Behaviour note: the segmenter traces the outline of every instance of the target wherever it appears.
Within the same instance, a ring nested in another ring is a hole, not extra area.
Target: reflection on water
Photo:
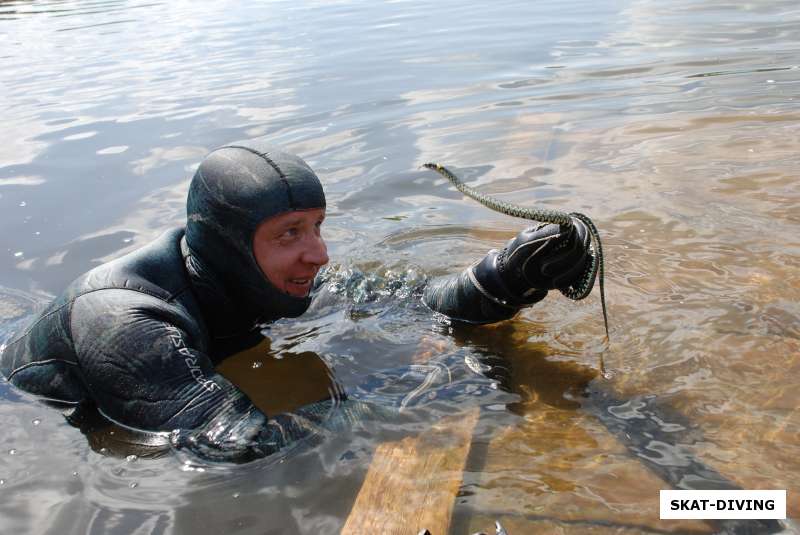
[[[800,516],[800,398],[796,387],[800,350],[798,122],[798,22],[795,2],[679,1],[439,3],[407,2],[171,2],[0,1],[0,89],[5,104],[0,165],[0,342],[78,273],[138,246],[183,220],[187,180],[205,151],[236,139],[266,135],[304,156],[324,180],[329,206],[325,232],[334,264],[330,293],[304,317],[269,327],[270,342],[226,363],[223,370],[269,411],[287,409],[328,394],[355,393],[371,379],[387,405],[405,398],[412,377],[391,374],[427,359],[456,365],[455,388],[397,418],[376,419],[285,458],[237,468],[206,466],[171,453],[153,460],[111,454],[109,431],[85,437],[56,411],[0,384],[0,516],[4,530],[39,533],[336,533],[344,525],[379,442],[423,432],[441,416],[481,407],[465,469],[462,478],[450,528],[456,534],[488,529],[498,517],[510,533],[712,533],[718,524],[658,520],[658,490],[673,485],[670,474],[709,475],[741,488],[787,488],[789,516]],[[603,356],[615,379],[607,383],[596,376],[603,327],[597,295],[577,304],[555,295],[503,325],[470,329],[438,322],[414,298],[425,277],[460,270],[525,225],[464,199],[439,177],[418,168],[431,159],[458,168],[466,182],[507,200],[590,214],[604,239],[612,347]],[[472,388],[469,361],[488,368],[497,388]],[[336,286],[359,269],[366,274],[354,287]]]

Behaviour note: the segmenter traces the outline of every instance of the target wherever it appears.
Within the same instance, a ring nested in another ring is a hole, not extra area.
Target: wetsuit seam
[[[74,304],[78,298],[86,294],[81,294],[76,296],[68,302],[69,306],[67,312],[67,328],[69,332],[69,342],[72,347],[72,350],[76,357],[77,362],[77,354],[73,332],[72,320],[73,316],[72,311],[73,313]],[[84,382],[83,380],[80,382]]]
[[[110,287],[97,288],[84,292],[72,298],[69,304],[74,303],[74,301],[81,297],[95,292],[107,290],[117,290],[130,291],[147,295],[165,302],[172,300],[175,296],[171,294],[166,297],[147,290],[142,289],[108,286]]]
[[[505,308],[518,311],[519,307],[506,303],[490,294],[480,283],[475,275],[473,271],[474,265],[467,270],[469,279],[477,290],[486,298],[492,302]]]
[[[74,338],[72,326],[72,310],[76,301],[80,298],[95,292],[109,290],[117,290],[130,291],[150,296],[165,302],[169,302],[176,296],[172,295],[165,298],[154,293],[142,289],[138,289],[121,287],[106,287],[102,288],[98,288],[87,291],[73,297],[70,301],[59,307],[59,310],[65,306],[69,306],[67,322],[67,327],[69,330],[69,338],[72,343],[74,352]]]
[[[115,418],[110,417],[100,406],[97,406],[96,409],[98,413],[112,423],[121,427],[125,429],[133,431],[138,433],[151,434],[155,435],[159,437],[168,438],[170,437],[171,433],[170,431],[154,431],[146,429],[140,428],[135,427],[124,423]]]
[[[171,294],[167,297],[162,296],[146,290],[129,288],[111,287],[100,288],[92,289],[75,296],[55,309],[43,315],[35,322],[16,338],[6,343],[7,348],[17,343],[22,340],[34,330],[42,321],[59,312],[66,307],[70,307],[70,317],[68,323],[70,331],[70,337],[72,337],[71,320],[71,307],[77,299],[84,296],[98,291],[109,290],[126,290],[144,294],[166,302],[171,302],[188,288],[183,288],[175,294]]]
[[[43,321],[53,315],[61,311],[66,306],[70,305],[71,301],[69,301],[59,306],[55,309],[43,315],[39,318],[29,327],[21,334],[13,340],[8,342],[6,345],[7,348],[17,343],[25,338]]]
[[[44,365],[49,364],[55,362],[64,362],[64,363],[76,366],[79,363],[66,360],[64,359],[52,358],[50,359],[41,360],[33,362],[30,362],[16,368],[7,376],[7,380],[11,380],[13,376],[19,372],[31,367],[40,365]]]
[[[165,302],[171,303],[175,301],[178,297],[185,293],[189,288],[189,287],[190,286],[186,285],[184,287],[177,291],[165,300]]]
[[[278,175],[286,189],[289,204],[292,210],[297,209],[293,198],[291,187],[286,176],[276,163],[264,153],[255,150],[249,147],[237,145],[230,145],[222,148],[236,148],[245,150],[260,157],[272,167]]]

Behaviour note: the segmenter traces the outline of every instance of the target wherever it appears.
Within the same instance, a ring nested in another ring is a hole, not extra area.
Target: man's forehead
[[[264,220],[260,223],[259,227],[266,227],[271,228],[282,227],[305,222],[311,220],[315,221],[320,217],[324,217],[325,213],[325,208],[317,208],[311,209],[297,210],[281,213]]]

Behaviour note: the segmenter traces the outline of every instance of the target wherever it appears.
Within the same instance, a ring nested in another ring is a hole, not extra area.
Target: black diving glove
[[[505,305],[522,307],[531,305],[543,299],[549,290],[566,288],[579,281],[590,258],[590,235],[585,224],[574,218],[572,226],[545,224],[525,229],[507,243],[502,251],[492,250],[477,264],[468,271],[473,284],[486,296]]]

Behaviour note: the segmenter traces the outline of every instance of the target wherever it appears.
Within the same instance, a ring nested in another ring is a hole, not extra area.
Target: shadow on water
[[[624,447],[631,456],[673,489],[692,490],[741,490],[740,486],[706,464],[691,452],[692,445],[704,441],[703,431],[663,400],[654,395],[625,397],[616,392],[613,383],[602,378],[596,370],[568,362],[548,360],[544,352],[534,346],[519,344],[518,328],[514,322],[506,322],[495,326],[479,328],[460,326],[452,331],[459,344],[468,345],[486,355],[485,362],[493,362],[496,372],[502,377],[501,384],[524,400],[534,398],[546,405],[568,411],[582,411],[597,419]],[[743,535],[777,533],[785,530],[788,524],[775,520],[707,520],[707,524],[718,533]],[[639,530],[653,533],[668,532],[649,526],[619,523],[605,520],[578,520],[510,513],[532,522],[548,521],[567,527],[598,527]],[[476,440],[473,444],[467,466],[473,472],[484,472],[489,452],[489,441]],[[482,516],[507,517],[507,511],[474,511]],[[510,411],[523,415],[523,403],[508,405]],[[468,521],[464,512],[456,512],[456,523],[464,524]]]
[[[585,390],[582,408],[595,417],[622,443],[631,455],[673,488],[684,490],[742,490],[742,488],[717,471],[705,464],[689,450],[693,443],[703,441],[702,431],[691,424],[686,418],[654,396],[641,396],[625,399],[617,395],[608,383],[597,379]],[[748,534],[777,533],[785,528],[778,520],[714,520],[709,522],[718,532],[743,535]]]

